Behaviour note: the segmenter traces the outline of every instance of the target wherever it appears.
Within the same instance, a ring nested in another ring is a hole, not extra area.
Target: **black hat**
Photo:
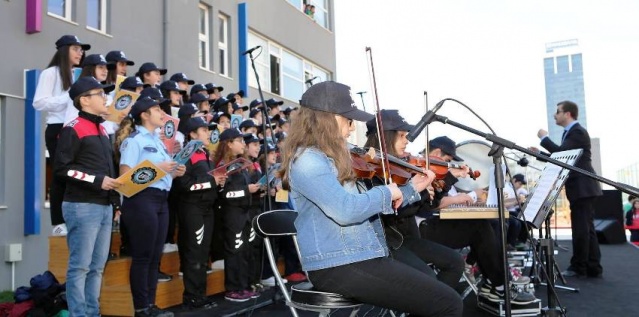
[[[72,35],[64,35],[58,39],[55,43],[57,50],[61,47],[66,46],[76,45],[81,46],[84,51],[90,50],[91,46],[91,45],[80,42],[80,41],[76,36]]]
[[[236,103],[233,103],[232,108],[233,106],[233,111],[240,110],[240,109],[244,111],[246,111],[250,108],[247,106],[241,106]]]
[[[261,104],[262,104],[262,103],[261,99],[254,99],[254,100],[250,102],[250,109],[253,109],[257,107]]]
[[[82,67],[90,66],[91,65],[95,66],[96,65],[107,65],[107,62],[104,57],[100,54],[93,54],[85,56],[85,57],[82,63]]]
[[[223,116],[227,117],[230,121],[231,119],[231,115],[226,112],[220,111],[221,112],[216,112],[213,117],[212,120],[213,121],[217,123],[218,123],[220,118]]]
[[[225,106],[227,103],[231,102],[231,103],[235,101],[235,99],[228,99],[223,97],[219,97],[213,104],[213,107],[215,111],[227,111],[227,109],[222,109],[221,107]]]
[[[143,97],[138,98],[132,107],[130,111],[130,116],[134,118],[139,118],[141,113],[145,111],[154,106],[156,106],[160,105],[160,102],[153,99],[147,96]]]
[[[245,97],[245,94],[243,90],[239,90],[238,92],[229,93],[226,98],[228,99],[235,98],[235,95],[238,95],[243,98]]]
[[[284,104],[284,102],[282,101],[276,100],[272,98],[267,100],[266,101],[267,106],[272,107],[274,107],[279,106]]]
[[[143,74],[153,71],[159,71],[161,75],[165,75],[167,73],[167,69],[163,69],[158,67],[153,63],[149,62],[145,62],[147,63],[142,64],[139,69],[136,75],[142,77]]]
[[[280,126],[280,127],[285,124],[288,123],[288,120],[284,119],[286,118],[280,117],[277,121],[278,126]]]
[[[192,96],[201,91],[207,91],[208,94],[208,92],[206,86],[202,84],[196,84],[191,87],[191,89],[189,95]],[[208,98],[207,99],[208,101]]]
[[[196,105],[204,101],[208,101],[208,97],[205,96],[199,93],[195,93],[197,94],[192,94],[189,100],[189,102],[196,104]]]
[[[133,61],[127,59],[124,53],[125,52],[119,51],[109,51],[106,56],[106,60],[109,64],[113,64],[114,65],[118,63],[116,62],[125,62],[127,65],[132,66],[135,64]]]
[[[140,98],[145,97],[149,97],[153,99],[158,101],[161,105],[164,105],[170,103],[170,99],[165,99],[159,88],[148,86],[150,87],[145,87],[140,93]]]
[[[144,85],[140,78],[136,76],[131,76],[126,78],[122,81],[120,85],[120,89],[134,90],[138,87],[143,87]]]
[[[216,85],[217,84],[212,83],[208,83],[204,86],[206,86],[207,90],[209,93],[213,93],[216,88],[219,92],[220,92],[224,90],[224,87]]]
[[[299,108],[295,107],[288,107],[282,111],[284,114],[288,115],[293,111],[295,111]]]
[[[525,176],[522,174],[516,174],[512,177],[513,179],[513,181],[518,181],[525,185],[526,183],[527,185],[526,179],[525,181]]]
[[[251,110],[250,110],[249,114],[249,118],[254,118],[257,114],[261,112],[261,110],[259,109],[253,109]]]
[[[266,143],[267,153],[273,152],[277,151],[277,147],[270,142],[267,141]],[[264,154],[264,147],[262,146],[260,146],[260,152],[259,154],[260,156]],[[262,139],[261,141],[260,139],[260,144],[264,145],[264,139]]]
[[[350,87],[343,84],[332,81],[324,81],[310,87],[302,96],[300,101],[300,105],[314,110],[338,114],[352,120],[363,121],[368,121],[374,118],[373,115],[358,109],[350,94]]]
[[[71,99],[74,100],[78,96],[88,91],[95,89],[103,89],[106,94],[114,90],[114,85],[103,85],[99,82],[92,76],[86,76],[80,78],[73,83],[68,92]]]
[[[230,128],[231,129],[227,129],[222,132],[219,137],[220,142],[222,141],[236,139],[234,138],[242,137],[243,135],[240,131],[236,129]]]
[[[278,131],[280,132],[275,133],[274,137],[277,141],[278,142],[282,141],[286,138],[287,134],[283,131]]]
[[[404,118],[400,116],[398,110],[390,110],[382,109],[380,113],[382,117],[382,123],[384,131],[410,131],[415,127],[407,123]],[[366,134],[369,135],[377,132],[376,118],[374,118],[366,122],[367,130]]]
[[[193,103],[186,103],[181,106],[180,107],[178,111],[178,117],[181,118],[184,116],[190,116],[196,113],[198,110],[197,106]]]
[[[189,85],[193,85],[195,82],[195,81],[190,79],[183,73],[177,73],[175,74],[171,75],[170,80],[180,83],[178,82],[185,82]]]
[[[194,131],[201,127],[209,127],[209,125],[203,117],[194,117],[187,119],[187,122],[185,132],[188,133]]]
[[[258,127],[252,119],[247,119],[242,122],[239,127],[240,130],[253,127]]]
[[[455,161],[463,161],[463,159],[456,155],[456,145],[454,141],[449,138],[445,136],[440,136],[429,141],[429,145],[431,150],[436,148],[440,149],[445,154],[452,156]]]
[[[246,133],[248,134],[244,134],[243,137],[246,144],[256,142],[260,143],[260,139],[254,134],[252,134]]]
[[[184,90],[180,89],[180,88],[176,81],[170,80],[166,81],[165,81],[160,84],[160,89],[170,91],[176,91],[184,95],[187,92]]]

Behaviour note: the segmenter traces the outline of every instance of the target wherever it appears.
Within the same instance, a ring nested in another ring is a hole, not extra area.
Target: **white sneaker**
[[[68,232],[67,229],[66,225],[67,224],[63,223],[53,227],[52,232],[52,236],[66,236]]]
[[[273,275],[270,278],[266,279],[262,279],[261,282],[262,285],[271,287],[276,286],[276,281]],[[283,283],[288,283],[288,280],[284,278],[282,278]]]
[[[214,270],[218,270],[219,269],[223,270],[224,268],[224,260],[217,260],[219,261],[215,261],[211,264],[211,268]]]
[[[163,249],[163,253],[177,252],[178,250],[177,244],[175,244],[165,243]]]

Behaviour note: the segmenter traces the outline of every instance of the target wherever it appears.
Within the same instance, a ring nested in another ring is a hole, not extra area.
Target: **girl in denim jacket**
[[[453,292],[438,292],[437,282],[422,272],[389,257],[379,214],[394,214],[394,208],[421,200],[420,193],[433,181],[433,175],[414,177],[408,186],[399,187],[394,184],[378,186],[363,192],[358,192],[346,140],[355,128],[353,121],[368,121],[374,117],[356,108],[351,96],[349,87],[339,83],[327,81],[312,86],[304,93],[300,102],[301,108],[291,126],[290,132],[282,150],[282,178],[284,187],[290,189],[290,196],[299,214],[295,222],[297,231],[303,269],[308,272],[308,278],[317,290],[337,293],[368,304],[398,310],[420,316],[462,316],[462,300]]]

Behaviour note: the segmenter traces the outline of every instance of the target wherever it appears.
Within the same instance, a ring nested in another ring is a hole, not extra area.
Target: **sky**
[[[639,136],[637,127],[639,76],[639,1],[628,0],[588,1],[565,0],[559,1],[536,0],[426,1],[335,0],[334,4],[337,59],[336,81],[350,85],[356,102],[361,108],[362,102],[356,92],[364,91],[364,106],[368,112],[374,112],[370,67],[365,48],[371,46],[380,109],[398,109],[410,124],[416,124],[425,112],[424,92],[427,91],[429,108],[444,98],[454,98],[468,105],[488,123],[498,135],[523,147],[538,146],[537,130],[547,128],[543,64],[546,43],[577,38],[583,55],[587,121],[590,136],[600,138],[603,176],[616,181],[616,171],[639,161]],[[438,114],[484,132],[490,131],[467,110],[452,102],[446,102]],[[458,143],[483,138],[436,121],[428,127],[430,138],[446,134]],[[424,147],[424,133],[407,149],[415,154]]]

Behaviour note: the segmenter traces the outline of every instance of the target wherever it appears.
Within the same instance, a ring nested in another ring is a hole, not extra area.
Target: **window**
[[[289,4],[290,3],[297,8],[301,10],[303,10],[305,5],[302,0],[288,0]]]
[[[200,15],[199,16],[199,47],[198,51],[199,55],[199,67],[206,69],[210,69],[210,46],[209,42],[210,32],[210,20],[209,22],[210,14],[209,16],[210,9],[207,5],[200,3],[199,8]]]
[[[315,6],[315,11],[313,16],[316,22],[323,27],[327,29],[329,29],[329,21],[328,8],[328,4],[327,0],[311,0],[311,4]]]
[[[97,30],[103,33],[109,33],[109,26],[108,21],[110,17],[109,12],[109,0],[87,0],[87,26],[92,29]]]
[[[305,84],[308,80],[312,79],[313,84],[328,80],[330,79],[330,75],[327,71],[300,57],[289,51],[254,34],[249,33],[248,44],[249,47],[254,47],[258,45],[262,46],[262,51],[256,51],[260,54],[255,57],[255,64],[260,80],[263,89],[278,95],[290,100],[296,101],[300,99],[302,94],[309,86]],[[252,72],[249,78],[249,84],[254,87],[257,87],[257,83]]]
[[[72,20],[72,0],[48,0],[48,11],[49,13],[60,17],[67,20]]]
[[[223,15],[219,15],[219,38],[218,42],[219,56],[219,74],[229,76],[229,71],[228,48],[228,37],[229,32],[228,27],[228,17]]]

